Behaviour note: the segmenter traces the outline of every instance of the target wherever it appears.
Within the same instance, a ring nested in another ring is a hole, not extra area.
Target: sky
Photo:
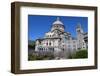
[[[85,32],[88,32],[88,17],[82,17],[68,16],[52,16],[38,15],[28,15],[28,40],[35,40],[39,38],[43,38],[46,32],[49,32],[51,29],[53,22],[56,21],[57,17],[59,17],[61,22],[64,24],[65,28],[65,32],[70,32],[72,37],[76,37],[77,33],[76,35],[76,27],[78,23],[80,23],[82,28],[83,28],[84,33]]]

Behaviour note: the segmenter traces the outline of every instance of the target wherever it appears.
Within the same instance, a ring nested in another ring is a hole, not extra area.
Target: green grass
[[[75,53],[69,56],[69,59],[77,59],[84,58],[88,58],[88,54],[87,50],[83,49],[82,49],[80,50],[79,50]]]
[[[67,58],[70,59],[75,59],[88,58],[88,51],[86,49],[82,49],[77,51],[73,54],[72,54]],[[30,55],[28,55],[28,59],[29,61],[36,60],[50,60],[54,59],[54,56],[52,55],[37,56],[32,54]]]

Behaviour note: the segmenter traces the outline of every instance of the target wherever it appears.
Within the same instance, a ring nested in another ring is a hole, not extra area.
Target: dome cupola
[[[64,32],[64,24],[61,22],[59,17],[57,17],[56,21],[54,21],[52,25],[53,25],[51,31],[55,30],[59,30],[63,32]]]
[[[61,22],[59,17],[57,17],[57,19],[54,23],[53,21],[53,25],[55,25],[60,24],[58,25],[63,25],[63,23]]]

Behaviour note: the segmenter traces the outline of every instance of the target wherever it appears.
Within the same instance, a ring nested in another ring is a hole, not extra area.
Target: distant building
[[[69,32],[65,32],[65,28],[64,24],[60,21],[59,17],[57,17],[57,20],[53,22],[52,27],[50,31],[46,33],[45,34],[44,38],[40,39],[37,39],[35,45],[35,51],[40,55],[54,55],[57,59],[57,57],[60,58],[66,58],[70,55],[74,53],[80,49],[87,49],[88,37],[87,33],[84,33],[82,28],[81,25],[82,24],[78,24],[76,28],[76,32],[77,34],[76,38],[72,37],[70,33]]]

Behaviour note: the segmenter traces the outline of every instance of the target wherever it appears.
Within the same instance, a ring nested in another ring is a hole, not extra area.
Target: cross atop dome
[[[57,17],[57,21],[60,21],[60,19],[61,18]]]

